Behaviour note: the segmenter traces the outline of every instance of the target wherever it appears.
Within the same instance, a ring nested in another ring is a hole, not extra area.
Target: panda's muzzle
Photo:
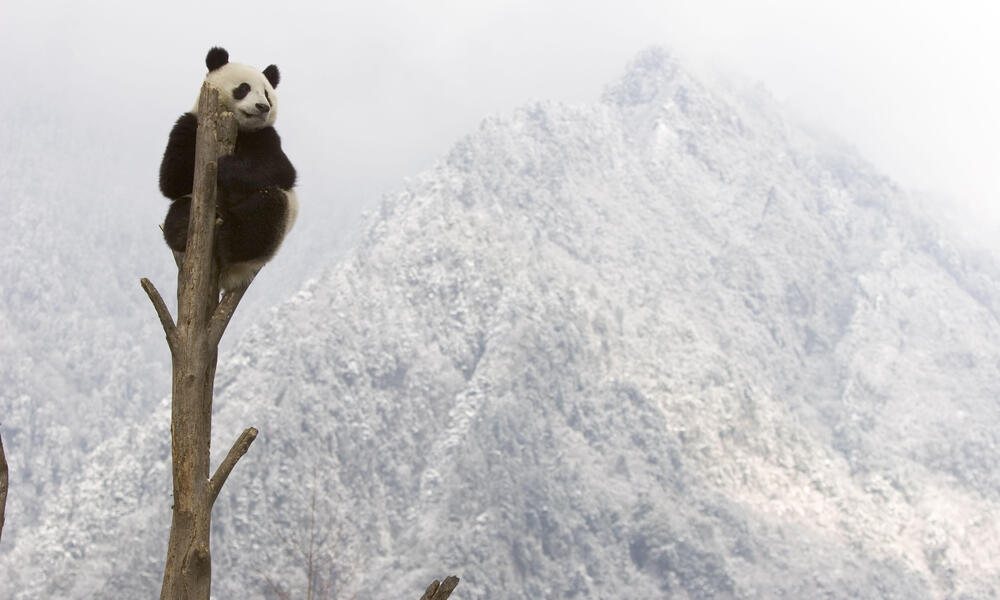
[[[255,106],[258,112],[254,113],[246,110],[240,110],[246,117],[253,119],[262,118],[266,118],[270,110],[270,105],[262,103],[257,103]]]

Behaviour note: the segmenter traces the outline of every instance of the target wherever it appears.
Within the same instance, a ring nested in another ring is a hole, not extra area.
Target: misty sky
[[[300,172],[303,203],[320,202],[346,210],[369,202],[430,165],[486,114],[505,111],[535,98],[591,103],[637,52],[653,43],[667,47],[695,65],[718,64],[764,86],[799,115],[841,135],[903,186],[933,191],[973,211],[977,223],[1000,224],[1000,211],[993,206],[1000,193],[1000,36],[994,34],[1000,15],[996,2],[855,1],[809,2],[796,1],[604,2],[556,1],[313,2],[165,3],[47,1],[7,2],[0,12],[0,68],[5,80],[0,100],[7,120],[29,110],[44,111],[71,137],[93,137],[126,147],[123,167],[141,170],[155,198],[155,171],[172,120],[192,105],[204,73],[204,54],[211,45],[225,45],[234,61],[282,67],[278,129]]]

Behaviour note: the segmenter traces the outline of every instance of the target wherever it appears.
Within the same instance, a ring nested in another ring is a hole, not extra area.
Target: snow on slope
[[[64,485],[104,437],[143,420],[169,392],[169,356],[158,320],[137,281],[148,275],[172,307],[176,268],[157,227],[169,206],[157,189],[158,165],[171,124],[184,105],[163,115],[143,101],[146,111],[121,128],[118,103],[100,95],[87,95],[72,103],[45,104],[34,97],[29,101],[15,95],[3,97],[0,130],[0,254],[0,427],[11,468],[11,486],[1,556],[20,535],[30,535],[40,525],[38,500]],[[340,220],[330,219],[339,203],[317,199],[316,185],[307,183],[299,194],[308,217],[243,302],[225,349],[261,309],[289,296],[315,267],[311,259],[339,256]],[[311,219],[325,224],[321,232],[307,223]],[[195,97],[201,80],[195,80],[191,95]]]
[[[38,516],[38,498],[53,492],[79,469],[79,463],[101,435],[118,429],[117,424],[144,419],[170,379],[162,370],[169,359],[137,283],[141,275],[167,280],[169,257],[164,255],[155,223],[162,215],[164,204],[141,201],[155,198],[155,161],[144,171],[136,158],[115,156],[120,147],[107,135],[97,135],[101,124],[91,121],[66,123],[57,110],[31,106],[6,105],[7,119],[0,123],[0,180],[3,188],[0,201],[4,216],[0,223],[0,424],[11,469],[11,487],[3,545],[29,533]],[[153,251],[161,261],[148,259]]]
[[[643,53],[594,107],[533,104],[509,116],[488,119],[433,169],[387,200],[354,253],[253,327],[218,371],[215,444],[219,460],[243,426],[256,425],[262,434],[229,480],[215,511],[215,597],[273,597],[275,587],[303,596],[306,568],[302,552],[313,542],[319,582],[340,597],[414,597],[430,579],[449,572],[461,575],[460,598],[776,598],[990,598],[1000,591],[997,453],[999,271],[988,257],[967,255],[951,246],[893,185],[858,158],[789,126],[763,94],[706,88],[659,50]],[[3,597],[141,597],[155,594],[169,516],[165,409],[101,445],[86,468],[44,506],[45,528],[1,558]]]

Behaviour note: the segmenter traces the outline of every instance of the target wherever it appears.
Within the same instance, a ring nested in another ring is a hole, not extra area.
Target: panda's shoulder
[[[251,146],[261,151],[280,150],[281,146],[281,142],[280,137],[274,127],[269,126],[261,129],[240,134],[241,140],[245,145]]]
[[[269,126],[254,132],[260,141],[265,144],[276,143],[280,144],[280,137],[276,130],[273,126]]]
[[[170,133],[170,140],[174,143],[193,141],[197,133],[197,116],[189,112],[180,116],[175,123]]]
[[[196,115],[191,112],[186,112],[178,118],[175,124],[175,129],[181,129],[188,130],[197,128],[198,120]]]

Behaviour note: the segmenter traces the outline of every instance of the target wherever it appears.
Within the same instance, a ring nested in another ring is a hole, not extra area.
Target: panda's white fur
[[[219,91],[221,100],[235,116],[241,131],[253,131],[269,126],[273,126],[277,115],[277,95],[274,88],[261,71],[253,67],[238,63],[229,62],[211,71],[206,76],[205,81]],[[232,91],[244,83],[250,84],[250,90],[244,98],[237,100]],[[269,110],[263,114],[257,107],[261,105],[269,105]],[[198,115],[198,103],[196,99],[192,114]]]

